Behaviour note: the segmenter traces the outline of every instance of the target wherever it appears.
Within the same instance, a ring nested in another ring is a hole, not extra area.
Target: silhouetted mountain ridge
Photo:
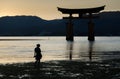
[[[1,17],[0,20],[0,35],[3,36],[39,36],[37,35],[42,36],[47,36],[45,35],[51,36],[55,36],[55,35],[57,36],[66,35],[66,26],[67,20],[60,19],[52,20],[46,20],[39,18],[41,17],[33,16],[7,16],[5,17]],[[102,36],[110,36],[108,35],[119,36],[120,34],[120,13],[119,11],[117,12],[104,12],[100,13],[100,18],[98,19],[94,19],[95,27],[95,35]],[[78,20],[73,20],[74,28],[74,35],[80,36],[87,35],[88,33],[88,20],[84,19],[80,19]]]

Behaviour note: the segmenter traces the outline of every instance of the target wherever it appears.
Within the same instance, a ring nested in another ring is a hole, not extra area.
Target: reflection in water
[[[76,58],[76,55],[77,55],[77,57],[81,57],[81,56],[78,56],[79,54],[84,55],[85,54],[85,52],[81,52],[82,50],[79,50],[79,53],[77,53],[75,52],[76,47],[74,47],[74,44],[75,42],[71,42],[69,41],[69,42],[67,42],[67,47],[66,47],[66,50],[67,50],[67,58],[69,58],[69,60],[73,60],[74,57]],[[89,45],[88,45],[89,47],[88,47],[88,55],[86,57],[88,57],[90,61],[92,61],[93,46],[94,46],[94,42],[89,42]],[[81,43],[80,43],[82,45]],[[87,51],[86,52],[87,53]],[[73,57],[73,56],[75,56]],[[82,47],[82,46],[81,46]],[[79,48],[80,49],[80,48]],[[74,51],[74,52],[73,52]],[[80,58],[81,59],[81,58]]]
[[[69,59],[72,60],[73,50],[73,42],[67,42],[67,48],[69,55]]]
[[[89,41],[89,60],[92,61],[92,57],[93,49],[94,41]]]

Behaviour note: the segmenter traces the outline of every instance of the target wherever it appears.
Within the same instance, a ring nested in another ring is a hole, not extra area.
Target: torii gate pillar
[[[66,25],[66,40],[69,41],[74,41],[74,37],[73,28],[72,18],[71,20],[72,15],[70,13],[70,18],[68,23]]]
[[[89,16],[88,29],[88,40],[90,41],[94,41],[95,40],[94,31],[94,23],[92,21],[92,13],[90,13]]]
[[[95,40],[94,31],[94,23],[92,22],[88,22],[88,40],[90,41],[94,41]]]
[[[70,22],[68,22],[66,26],[66,32],[67,30],[66,35],[66,40],[71,41],[75,40],[74,39],[73,35],[74,37],[73,32],[73,24]]]

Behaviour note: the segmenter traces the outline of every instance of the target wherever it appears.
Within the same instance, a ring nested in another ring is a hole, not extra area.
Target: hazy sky
[[[0,16],[7,16],[22,15],[33,15],[41,17],[41,18],[49,20],[54,19],[62,18],[63,15],[58,11],[57,12],[57,7],[62,7],[75,8],[79,8],[94,7],[99,6],[106,5],[105,11],[120,11],[120,0],[0,0]]]

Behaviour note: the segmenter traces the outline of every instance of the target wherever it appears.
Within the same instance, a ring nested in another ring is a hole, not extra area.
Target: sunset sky
[[[4,16],[8,16],[23,15],[29,15],[38,16],[44,19],[49,20],[62,18],[62,14],[58,11],[57,12],[57,7],[73,8],[81,8],[96,7],[104,5],[106,5],[105,11],[120,11],[120,0],[0,0],[0,17]]]

